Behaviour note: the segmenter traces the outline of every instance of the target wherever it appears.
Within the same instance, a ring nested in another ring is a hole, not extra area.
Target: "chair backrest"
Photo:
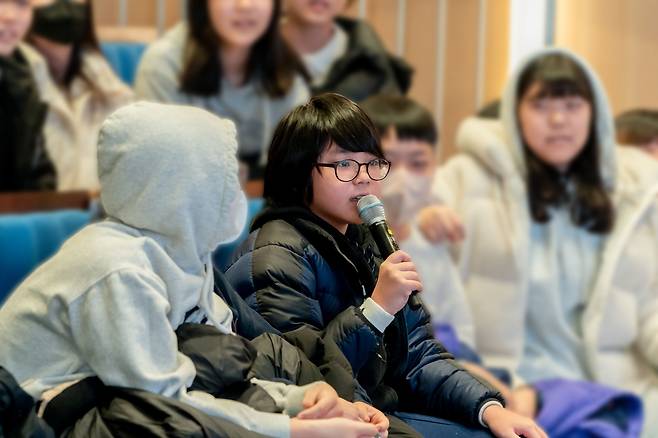
[[[108,62],[119,78],[127,84],[132,86],[134,82],[137,68],[147,44],[139,42],[102,42],[101,47],[102,51]]]
[[[0,304],[4,301],[11,291],[31,272],[41,263],[55,253],[66,239],[91,221],[91,213],[83,210],[59,210],[61,211],[0,215]]]

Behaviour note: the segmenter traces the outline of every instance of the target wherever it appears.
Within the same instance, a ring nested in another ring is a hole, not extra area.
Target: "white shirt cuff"
[[[386,311],[371,298],[367,298],[360,307],[364,317],[382,333],[383,333],[388,326],[394,319],[394,315],[390,314]]]
[[[488,426],[484,421],[483,415],[484,415],[485,410],[489,407],[494,405],[498,406],[503,407],[502,403],[501,403],[497,400],[490,400],[486,402],[485,402],[483,406],[481,408],[478,415],[478,420],[481,425],[486,428],[488,428]]]

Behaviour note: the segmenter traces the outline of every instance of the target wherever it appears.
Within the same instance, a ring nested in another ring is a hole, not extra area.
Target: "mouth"
[[[363,194],[361,194],[354,196],[350,198],[350,202],[354,203],[358,203],[359,200],[365,196],[366,196],[369,194],[367,193]]]
[[[309,6],[314,10],[319,11],[324,11],[328,9],[329,9],[330,5],[326,0],[312,0],[309,2]]]
[[[257,24],[255,20],[236,20],[232,22],[232,26],[236,29],[243,30],[248,30],[254,28]]]
[[[557,135],[555,136],[551,136],[547,138],[547,142],[549,145],[554,144],[558,144],[571,143],[572,139],[571,136],[563,135]]]

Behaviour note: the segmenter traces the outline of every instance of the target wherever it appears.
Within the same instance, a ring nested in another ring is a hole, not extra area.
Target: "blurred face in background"
[[[266,31],[272,19],[274,0],[208,0],[209,15],[213,27],[219,36],[223,45],[238,48],[251,48]]]
[[[72,45],[82,41],[89,29],[89,16],[87,0],[31,0],[34,7],[34,16],[31,37],[40,47],[47,47],[48,42],[60,45]]]
[[[390,128],[386,134],[381,140],[383,149],[387,159],[392,163],[392,171],[397,170],[403,170],[417,176],[432,176],[435,170],[436,162],[433,144],[426,141],[417,139],[402,139],[398,137],[395,129]]]
[[[343,12],[348,4],[348,0],[285,0],[285,16],[294,21],[308,25],[322,25],[332,23],[335,17]]]
[[[523,137],[530,150],[542,161],[560,171],[566,171],[573,160],[578,156],[585,146],[590,133],[592,117],[592,106],[586,99],[578,95],[570,95],[562,97],[540,97],[542,83],[536,82],[530,86],[522,97],[518,107],[518,118]]]
[[[403,225],[411,221],[416,213],[430,203],[431,186],[436,168],[435,149],[431,143],[420,139],[402,139],[398,137],[394,128],[389,128],[381,140],[382,148],[386,157],[391,163],[391,169],[387,178],[383,181],[382,198],[386,209],[387,217],[393,225]]]
[[[18,44],[23,38],[29,29],[32,21],[33,12],[32,11],[32,5],[30,0],[0,0],[0,56],[7,56],[11,55]]]

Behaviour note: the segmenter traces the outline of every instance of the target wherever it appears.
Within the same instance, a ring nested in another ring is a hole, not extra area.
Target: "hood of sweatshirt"
[[[584,60],[568,50],[560,48],[549,48],[534,53],[521,62],[506,84],[501,104],[501,120],[488,120],[469,117],[460,127],[457,136],[457,144],[461,152],[471,155],[494,173],[502,177],[525,177],[527,171],[517,114],[517,89],[521,74],[529,64],[538,58],[551,54],[562,54],[574,60],[584,71],[589,81],[593,93],[594,101],[593,116],[596,128],[596,143],[600,149],[599,167],[604,183],[610,191],[615,187],[616,177],[615,131],[609,103],[604,89],[596,74]]]
[[[140,102],[120,108],[104,122],[99,137],[98,160],[102,205],[110,218],[139,230],[159,243],[182,269],[189,271],[201,270],[205,261],[218,245],[235,239],[243,228],[246,218],[246,200],[239,183],[236,154],[237,148],[235,127],[232,122],[221,119],[204,110],[189,107]]]

